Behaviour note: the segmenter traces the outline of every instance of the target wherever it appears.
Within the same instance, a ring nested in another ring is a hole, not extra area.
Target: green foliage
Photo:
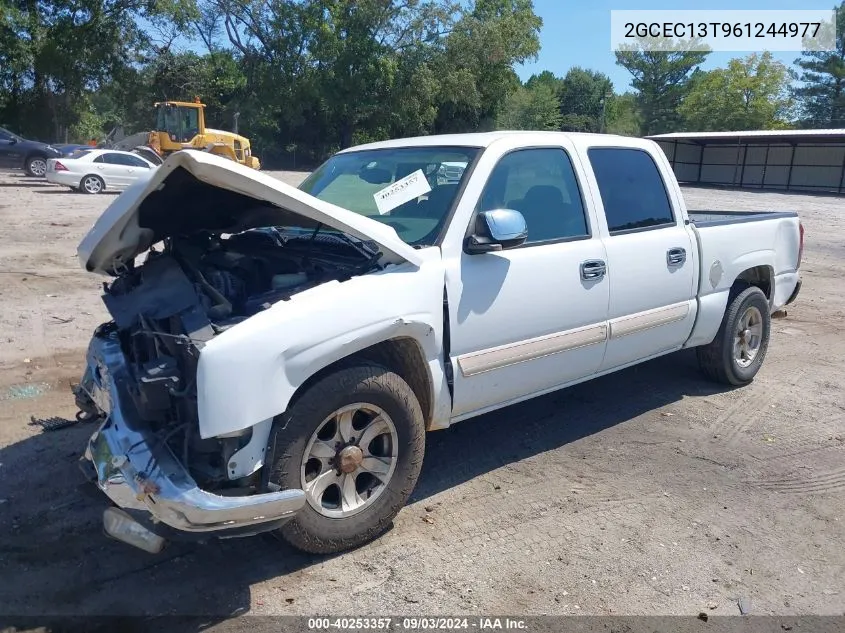
[[[507,96],[496,122],[497,129],[510,130],[559,130],[561,123],[560,107],[558,98],[551,85],[544,83],[536,83],[523,87],[521,86]]]
[[[614,93],[612,83],[608,77],[602,73],[583,69],[579,67],[571,68],[560,83],[560,109],[562,117],[561,129],[567,131],[592,132],[600,132],[604,130],[606,113],[609,103]]]
[[[725,69],[694,73],[708,53],[671,50],[646,51],[635,45],[617,53],[617,62],[632,73],[634,92],[616,95],[608,76],[585,68],[572,68],[561,78],[546,70],[521,85],[514,68],[538,56],[541,22],[530,0],[0,0],[0,122],[21,134],[50,141],[80,141],[103,136],[118,126],[127,134],[149,130],[154,123],[153,101],[202,99],[207,105],[206,120],[211,127],[237,130],[251,138],[256,153],[267,166],[315,164],[343,146],[393,137],[507,128],[606,132],[631,135],[675,130],[684,125],[698,129],[777,127],[791,120],[785,69],[765,55],[732,61]],[[802,86],[794,93],[806,125],[842,125],[845,114],[845,12],[840,6],[836,53],[807,52],[800,61]]]
[[[192,0],[169,0],[163,3],[140,0],[23,0],[19,1],[1,0],[0,13],[0,116],[22,133],[34,136],[64,140],[71,128],[91,125],[82,121],[91,93],[106,85],[126,68],[143,60],[154,44],[154,37],[139,25],[143,19],[153,26],[165,26],[174,33],[193,16],[196,8]]]
[[[606,118],[606,132],[612,134],[616,134],[628,136],[638,136],[642,125],[641,120],[637,97],[634,93],[627,92],[621,95],[615,95],[610,98],[607,105]]]
[[[731,59],[727,67],[694,74],[690,86],[690,91],[677,111],[685,118],[687,129],[698,131],[773,129],[786,127],[791,118],[792,102],[789,89],[789,71],[783,64],[774,60],[770,52],[761,54],[752,54],[743,59]]]
[[[708,52],[678,50],[667,45],[664,50],[644,50],[641,43],[626,46],[616,52],[617,63],[627,69],[633,76],[632,85],[637,92],[637,100],[641,115],[641,132],[645,135],[675,131],[682,126],[683,120],[678,110],[689,89],[690,74],[705,61]]]
[[[801,108],[801,124],[806,127],[829,127],[836,128],[845,127],[845,1],[836,8],[836,51],[806,51],[794,62],[802,70],[799,76],[800,86],[794,91]]]

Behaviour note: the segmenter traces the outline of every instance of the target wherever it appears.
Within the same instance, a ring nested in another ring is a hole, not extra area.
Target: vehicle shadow
[[[68,187],[61,185],[57,185],[52,189],[46,189],[37,191],[34,193],[51,195],[54,194],[64,194],[66,195],[75,194],[86,195],[79,191],[72,190]],[[106,195],[115,196],[119,195],[120,191],[114,191],[106,190],[94,195]]]
[[[10,182],[0,183],[0,187],[5,188],[18,188],[23,187],[28,188],[53,187],[54,185],[50,183],[45,180],[40,181],[26,180],[28,181],[14,182]]]
[[[104,537],[100,521],[106,502],[102,494],[83,480],[76,461],[94,425],[81,424],[60,431],[38,434],[1,449],[0,498],[8,500],[0,517],[0,574],[21,580],[0,589],[0,615],[37,616],[45,623],[52,616],[93,615],[203,615],[205,623],[217,623],[251,609],[252,585],[309,569],[334,557],[304,555],[270,535],[197,544],[172,544],[156,557]],[[680,401],[685,396],[699,396],[723,392],[725,388],[706,382],[698,372],[693,352],[684,351],[455,425],[450,429],[429,434],[422,476],[409,503],[413,504],[504,466],[550,450],[562,449],[575,441],[633,419],[646,412]],[[339,577],[334,587],[340,592],[348,579]]]

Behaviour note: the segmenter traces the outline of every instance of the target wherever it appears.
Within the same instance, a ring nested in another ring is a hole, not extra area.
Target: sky
[[[544,20],[541,32],[541,49],[537,61],[518,67],[517,72],[522,80],[547,69],[562,77],[573,65],[602,72],[610,77],[617,93],[630,89],[630,75],[625,69],[617,65],[610,44],[610,10],[650,10],[665,9],[688,10],[763,10],[833,9],[838,0],[710,0],[706,2],[687,0],[653,0],[625,1],[592,0],[576,2],[561,0],[534,0],[534,12]],[[702,68],[706,70],[725,65],[731,58],[748,56],[748,52],[719,52],[710,54]],[[776,59],[790,66],[800,54],[795,52],[772,52]]]

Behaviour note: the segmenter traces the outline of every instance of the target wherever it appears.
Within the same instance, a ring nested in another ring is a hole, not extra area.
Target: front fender
[[[439,365],[443,336],[442,304],[444,272],[438,248],[420,251],[424,261],[419,268],[409,264],[391,266],[380,272],[353,278],[345,282],[330,282],[296,295],[290,300],[281,302],[222,333],[207,344],[200,354],[197,379],[199,430],[201,437],[208,438],[245,429],[285,411],[296,390],[309,378],[328,365],[377,343],[399,337],[411,338],[419,344],[430,369]],[[440,376],[432,376],[433,381],[440,381]]]

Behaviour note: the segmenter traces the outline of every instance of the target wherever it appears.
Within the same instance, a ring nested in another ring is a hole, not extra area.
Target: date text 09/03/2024
[[[335,618],[325,617],[323,618],[309,618],[307,625],[309,630],[389,630],[393,629],[410,630],[526,630],[525,620],[508,618],[488,617],[406,617],[402,618],[376,617],[363,618],[359,617],[343,617]]]

